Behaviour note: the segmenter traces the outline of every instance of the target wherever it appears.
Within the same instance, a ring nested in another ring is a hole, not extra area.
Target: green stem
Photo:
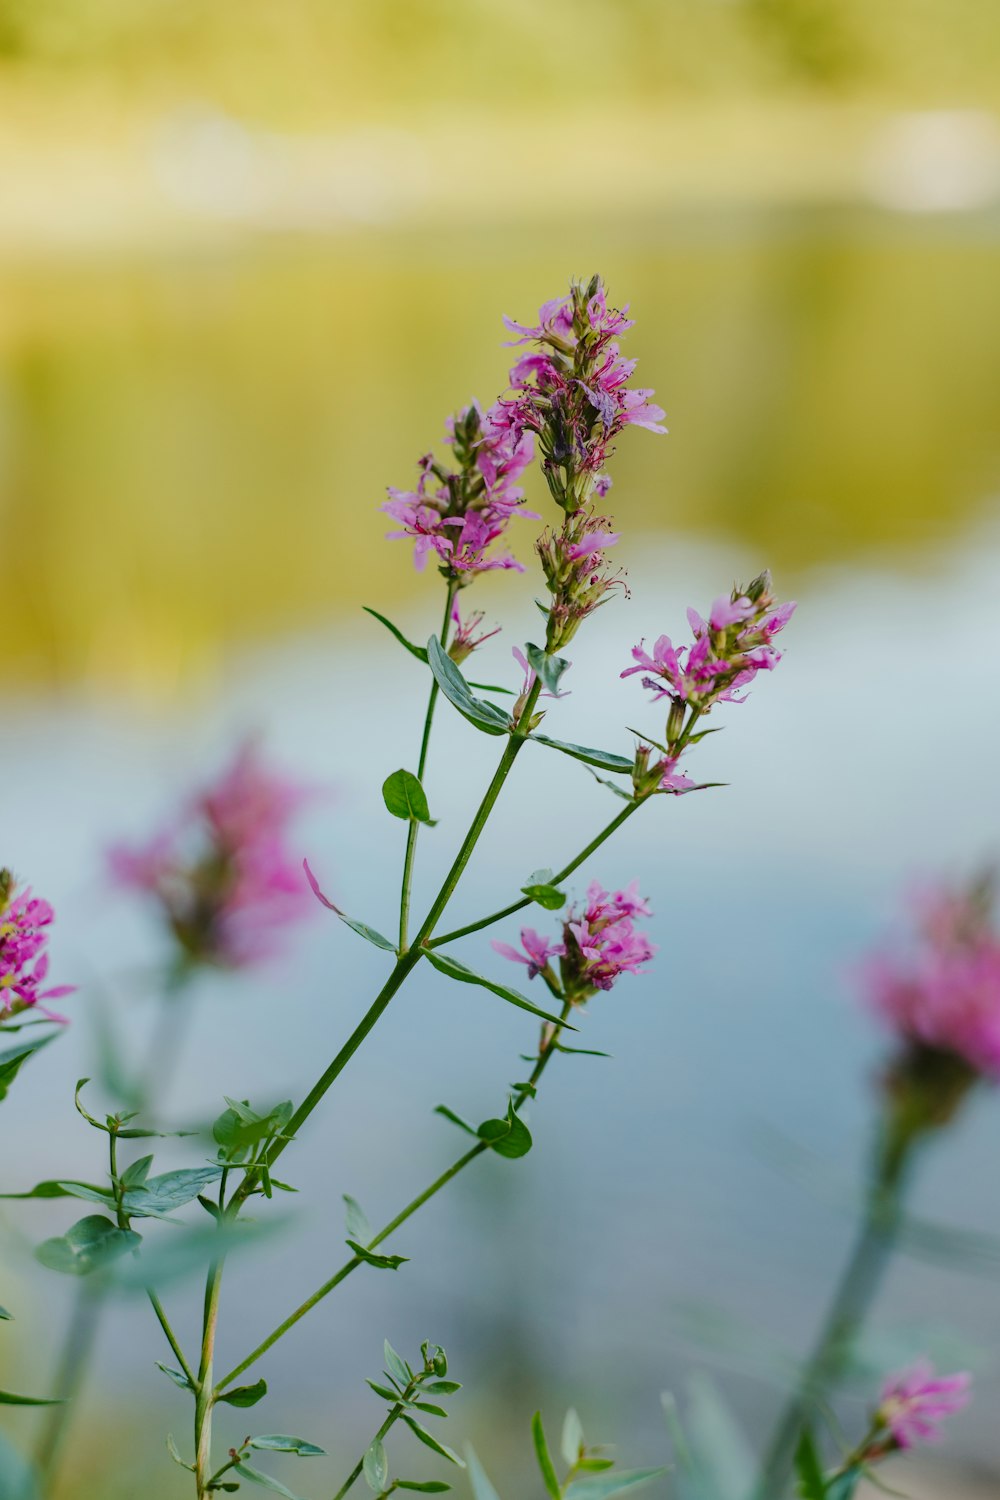
[[[149,1301],[182,1371],[194,1388],[196,1382],[195,1377],[188,1363],[158,1296],[151,1287],[147,1287],[146,1291]]]
[[[812,1418],[824,1394],[842,1374],[890,1262],[903,1213],[904,1188],[902,1170],[906,1161],[902,1155],[888,1175],[884,1173],[872,1192],[852,1252],[830,1304],[819,1335],[796,1389],[782,1412],[762,1462],[753,1500],[779,1500],[785,1495],[802,1429]]]
[[[220,1257],[211,1264],[207,1275],[204,1305],[201,1356],[196,1384],[194,1433],[195,1445],[195,1476],[197,1500],[205,1500],[211,1476],[212,1413],[215,1398],[213,1388],[213,1365],[224,1257]]]
[[[639,807],[648,800],[648,796],[630,802],[582,851],[551,879],[551,885],[559,885],[566,879],[608,839],[612,836]],[[532,904],[532,898],[525,897],[502,909],[428,942],[428,948],[435,948],[494,924],[499,921],[522,910]]]
[[[363,1262],[356,1255],[348,1261],[266,1337],[251,1353],[220,1380],[215,1390],[222,1391],[247,1370]],[[444,1172],[410,1202],[374,1236],[366,1248],[374,1249],[387,1239],[471,1163],[489,1149],[485,1142],[480,1141],[452,1163]],[[526,1084],[516,1091],[514,1108],[519,1109],[537,1085],[550,1059],[555,1054],[562,1029],[561,1025],[544,1037],[535,1066]],[[568,1019],[572,1006],[566,1001],[560,1016],[561,1023]]]
[[[400,1403],[391,1408],[385,1420],[373,1438],[372,1442],[384,1440],[403,1412],[403,1407]],[[352,1487],[362,1473],[364,1462],[363,1454],[349,1475],[335,1495],[332,1500],[342,1500]],[[405,1394],[409,1396],[414,1387],[412,1381],[406,1388]]]
[[[354,1031],[294,1113],[281,1137],[271,1145],[264,1158],[269,1170],[312,1113],[376,1024],[422,955],[423,946],[448,903],[468,863],[515,760],[527,737],[519,726],[530,719],[542,687],[539,680],[529,695],[517,725],[511,732],[499,764],[455,859],[411,947],[399,957],[385,984]],[[261,1174],[260,1164],[247,1170],[230,1206],[236,1212],[256,1186]]]
[[[411,818],[408,827],[401,893],[398,949],[401,954],[406,951],[413,864],[420,825],[416,819]],[[417,778],[422,781],[427,760],[434,713],[439,690],[437,681],[433,675],[424,722],[417,772]],[[452,611],[458,583],[453,579],[448,582],[446,602],[440,637],[442,647],[446,648],[451,622]]]

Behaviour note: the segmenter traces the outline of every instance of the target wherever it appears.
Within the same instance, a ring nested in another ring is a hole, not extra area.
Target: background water
[[[806,1347],[851,1235],[850,1204],[862,1181],[882,1041],[853,1003],[849,967],[883,931],[914,874],[962,871],[995,854],[1000,457],[997,226],[987,215],[922,222],[859,210],[755,208],[552,225],[526,236],[491,227],[245,240],[201,252],[4,265],[0,271],[0,598],[3,602],[0,828],[3,857],[58,904],[58,973],[81,981],[71,1032],[20,1081],[7,1116],[6,1180],[94,1174],[93,1141],[72,1111],[71,1082],[92,1067],[91,1011],[104,1006],[126,1045],[140,1051],[154,1011],[137,972],[156,950],[140,915],[107,888],[100,854],[109,837],[140,833],[252,729],[287,767],[331,791],[302,822],[300,846],[347,909],[390,931],[402,841],[378,794],[383,775],[414,758],[425,677],[359,608],[371,602],[420,640],[438,623],[440,586],[382,538],[381,486],[406,483],[451,408],[503,386],[500,311],[524,316],[568,278],[598,267],[638,320],[629,345],[668,411],[669,438],[627,432],[615,461],[614,506],[630,588],[573,642],[572,696],[549,709],[552,733],[623,750],[632,723],[658,731],[635,683],[617,678],[637,638],[683,629],[684,612],[769,564],[781,594],[800,599],[784,662],[697,752],[697,774],[726,788],[649,807],[577,877],[620,884],[639,872],[655,909],[656,965],[592,1004],[583,1041],[614,1059],[562,1058],[531,1112],[537,1147],[523,1162],[482,1161],[391,1246],[413,1258],[396,1276],[359,1273],[266,1359],[269,1428],[304,1432],[335,1454],[307,1482],[331,1488],[379,1411],[357,1374],[378,1375],[381,1341],[441,1340],[470,1391],[456,1423],[502,1471],[507,1437],[539,1403],[555,1418],[564,1396],[638,1463],[663,1453],[657,1393],[711,1368],[754,1436],[779,1398],[694,1335],[722,1313],[730,1345]],[[341,1192],[353,1192],[380,1223],[450,1160],[461,1141],[430,1109],[441,1100],[474,1119],[497,1111],[535,1036],[529,1017],[419,970],[282,1167],[305,1191],[288,1211],[302,1227],[226,1278],[221,1362],[228,1365],[342,1260]],[[211,1113],[223,1094],[297,1098],[361,1013],[385,969],[384,957],[319,912],[283,964],[248,984],[205,980],[170,1106],[178,1119]],[[616,808],[581,765],[526,753],[454,904],[455,924],[503,901],[534,867],[565,861]],[[1000,1328],[995,1287],[949,1270],[901,1260],[876,1310],[880,1351],[930,1346],[981,1371],[978,1401],[955,1425],[956,1445],[987,1473],[1000,1472],[991,1356]],[[97,1474],[123,1412],[136,1430],[116,1495],[183,1493],[183,1475],[161,1462],[161,1431],[188,1423],[182,1396],[155,1371],[159,1332],[141,1312],[107,1328],[93,1417],[78,1435],[68,1495],[112,1495]],[[64,1205],[26,1204],[7,1214],[6,1301],[24,1309],[2,1345],[21,1386],[47,1380],[66,1288],[32,1266],[26,1247],[70,1222]],[[998,1233],[996,1100],[983,1093],[929,1157],[917,1193],[921,1213]],[[493,766],[495,747],[442,705],[426,786],[440,826],[420,841],[418,902],[433,890]],[[534,629],[532,577],[485,580],[480,601],[505,630],[482,653],[481,676],[515,682],[509,649]],[[504,964],[474,937],[462,957],[500,977]],[[198,1291],[185,1284],[171,1296],[192,1336]],[[219,1422],[227,1441],[246,1429],[240,1412]],[[25,1437],[36,1419],[18,1412],[7,1428]],[[530,560],[531,523],[522,523],[515,545]]]

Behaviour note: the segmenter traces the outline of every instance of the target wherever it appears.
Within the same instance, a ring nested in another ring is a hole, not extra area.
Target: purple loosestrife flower
[[[654,692],[654,702],[666,698],[706,713],[718,702],[743,702],[738,692],[750,684],[760,670],[772,670],[782,657],[773,644],[774,637],[784,628],[796,607],[794,603],[777,604],[772,592],[770,575],[765,571],[745,590],[715,600],[707,622],[694,609],[687,612],[694,636],[692,644],[676,648],[668,635],[658,637],[650,654],[641,643],[631,651],[636,664],[620,673],[623,678],[644,671],[643,686]]]
[[[504,957],[527,965],[530,979],[540,975],[555,995],[576,1005],[584,1002],[600,990],[609,990],[622,973],[640,973],[657,949],[634,925],[634,919],[651,915],[648,904],[639,894],[637,880],[624,890],[608,893],[595,880],[588,888],[586,901],[581,908],[570,907],[565,918],[560,942],[550,943],[531,928],[521,930],[522,953],[505,943],[494,941],[492,947]],[[550,960],[559,958],[558,978]]]
[[[899,1449],[908,1449],[921,1444],[941,1441],[940,1423],[947,1417],[963,1409],[970,1399],[971,1376],[964,1372],[938,1377],[929,1361],[921,1360],[911,1367],[888,1378],[882,1388],[880,1403],[873,1415],[873,1434],[864,1452],[863,1461],[871,1461]]]
[[[454,628],[448,650],[448,654],[457,665],[461,664],[480,646],[487,640],[499,633],[501,626],[477,635],[485,616],[483,611],[471,611],[463,622],[457,597],[453,604],[451,615]]]
[[[620,534],[610,529],[608,518],[595,514],[589,507],[567,516],[561,531],[546,530],[535,543],[551,598],[547,613],[547,649],[553,652],[562,649],[573,637],[581,622],[604,603],[613,589],[619,587],[627,592],[621,574],[606,567],[605,551],[620,540]]]
[[[616,338],[634,325],[624,312],[609,308],[603,282],[595,275],[588,284],[573,283],[569,295],[543,304],[535,326],[504,318],[516,344],[534,343],[539,348],[517,360],[509,375],[513,396],[501,400],[489,415],[491,426],[517,440],[526,432],[538,435],[542,468],[552,496],[569,514],[579,509],[593,494],[604,495],[610,483],[603,470],[616,436],[630,424],[663,434],[663,410],[651,402],[652,390],[628,387],[637,361],[623,358]]]
[[[503,536],[513,514],[538,518],[523,507],[524,493],[517,483],[535,454],[532,434],[496,427],[475,401],[449,421],[446,439],[453,450],[457,467],[448,469],[428,453],[419,462],[420,473],[415,490],[388,489],[389,499],[382,507],[403,529],[387,533],[391,539],[413,538],[415,566],[422,570],[431,552],[437,557],[442,575],[465,585],[478,573],[499,569],[524,570],[509,554],[487,555],[492,544]]]
[[[298,867],[287,846],[288,824],[311,793],[265,768],[254,745],[245,745],[219,780],[185,805],[171,824],[141,846],[118,845],[108,852],[112,872],[121,884],[154,898],[186,961],[239,969],[272,957],[278,951],[283,930],[303,917],[311,906]]]
[[[65,1018],[49,1011],[42,1002],[64,997],[74,992],[76,986],[64,985],[43,988],[48,973],[49,959],[45,950],[48,942],[48,930],[54,919],[54,910],[48,902],[33,896],[30,887],[19,891],[11,871],[0,868],[0,1025],[27,1010],[36,1008],[51,1020],[64,1022]]]
[[[927,1123],[943,1123],[977,1076],[1000,1082],[1000,936],[992,917],[995,891],[991,877],[975,881],[963,890],[942,889],[921,895],[916,902],[916,933],[907,953],[876,953],[861,967],[860,976],[862,996],[869,1009],[898,1036],[902,1044],[901,1055],[889,1074],[890,1090],[898,1093],[904,1082],[920,1078],[926,1087],[937,1086],[938,1105]]]

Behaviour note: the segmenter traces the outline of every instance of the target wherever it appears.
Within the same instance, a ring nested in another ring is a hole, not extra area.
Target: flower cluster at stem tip
[[[882,1388],[879,1404],[872,1416],[872,1427],[859,1455],[860,1462],[869,1463],[898,1450],[905,1450],[923,1443],[932,1443],[941,1440],[940,1422],[945,1418],[963,1409],[970,1399],[971,1376],[966,1372],[938,1377],[929,1361],[921,1360],[912,1366],[887,1378]]]
[[[117,845],[108,852],[112,873],[119,883],[154,898],[186,962],[241,969],[274,956],[283,930],[313,909],[296,860],[286,844],[289,824],[311,792],[266,768],[254,743],[245,744],[216,783],[192,799],[167,826],[141,846]]]
[[[4,867],[0,872],[0,1025],[25,1011],[36,1008],[49,1019],[62,1022],[66,1019],[51,1012],[41,1002],[62,998],[74,992],[76,986],[62,985],[43,988],[48,973],[49,959],[45,950],[55,913],[49,902],[33,896],[30,888],[19,889],[12,873]]]
[[[651,916],[647,901],[639,895],[637,879],[624,889],[608,893],[596,880],[589,885],[584,905],[569,908],[562,925],[561,940],[552,942],[527,926],[520,933],[523,952],[495,939],[491,946],[502,956],[527,966],[529,979],[541,976],[552,992],[565,1001],[580,1005],[599,991],[609,990],[623,973],[640,974],[657,949],[634,925],[634,918]],[[558,959],[558,977],[551,960]]]

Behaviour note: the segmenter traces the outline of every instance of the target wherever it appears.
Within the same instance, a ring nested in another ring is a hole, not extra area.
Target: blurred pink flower
[[[922,1442],[935,1442],[941,1439],[940,1422],[963,1408],[970,1399],[971,1376],[964,1372],[937,1378],[929,1361],[921,1360],[911,1367],[888,1378],[882,1389],[880,1403],[874,1415],[875,1426],[888,1429],[894,1448],[908,1449]]]
[[[1000,1080],[1000,936],[991,920],[991,893],[988,883],[977,882],[964,891],[948,889],[917,898],[917,934],[907,953],[876,953],[862,967],[859,975],[864,999],[871,1011],[904,1038],[917,1045],[955,1054],[979,1073]]]
[[[284,930],[311,910],[298,865],[287,844],[289,823],[312,793],[265,767],[254,744],[244,745],[220,779],[186,804],[171,823],[141,846],[117,845],[108,851],[111,872],[120,884],[153,896],[187,960],[243,969],[276,955]]]
[[[48,930],[54,919],[54,910],[47,901],[32,896],[30,887],[19,892],[10,871],[0,869],[0,1025],[28,1009],[37,1008],[51,1020],[64,1022],[65,1018],[49,1011],[41,1002],[61,998],[74,992],[76,986],[66,985],[43,988],[50,961],[45,950],[49,938]]]

